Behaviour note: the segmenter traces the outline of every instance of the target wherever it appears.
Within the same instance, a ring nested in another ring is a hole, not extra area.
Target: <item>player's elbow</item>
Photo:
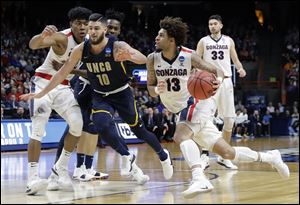
[[[35,43],[29,42],[29,48],[33,50],[39,49],[38,48],[36,45],[33,44]]]
[[[147,85],[147,88],[150,96],[152,97],[156,97],[159,95],[154,91],[155,90],[151,88],[154,86]]]
[[[147,60],[146,56],[143,55],[139,57],[136,63],[137,64],[146,64]]]

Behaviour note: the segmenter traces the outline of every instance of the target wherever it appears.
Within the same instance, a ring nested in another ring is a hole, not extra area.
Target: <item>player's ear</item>
[[[222,29],[223,28],[223,24],[221,22],[220,24],[220,28]]]
[[[68,22],[70,23],[70,29],[72,26],[72,21]]]
[[[171,37],[173,38],[170,38],[170,42],[175,43],[175,38]]]

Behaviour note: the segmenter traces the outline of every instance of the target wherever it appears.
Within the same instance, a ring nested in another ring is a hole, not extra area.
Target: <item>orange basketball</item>
[[[197,70],[196,72],[192,73],[188,80],[187,87],[188,85],[188,90],[192,96],[196,98],[201,100],[206,99],[212,96],[213,94],[214,88],[212,87],[213,85],[213,81],[217,80],[216,79],[216,77],[214,74],[207,71],[205,71]]]

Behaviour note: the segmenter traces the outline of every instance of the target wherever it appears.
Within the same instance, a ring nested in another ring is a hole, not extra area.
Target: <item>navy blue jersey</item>
[[[88,79],[91,83],[93,89],[102,92],[109,92],[117,89],[127,84],[130,80],[129,76],[127,73],[125,66],[123,62],[118,62],[114,61],[113,50],[113,46],[116,39],[114,38],[109,38],[107,45],[104,48],[99,54],[95,55],[90,52],[90,48],[91,46],[89,40],[85,40],[84,45],[82,58],[82,62],[87,71]]]

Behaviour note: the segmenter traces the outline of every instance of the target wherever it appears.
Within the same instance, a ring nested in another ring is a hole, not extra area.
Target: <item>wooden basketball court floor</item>
[[[276,204],[280,203],[285,204],[299,204],[299,137],[270,137],[266,138],[260,138],[237,141],[233,140],[232,145],[237,146],[248,146],[253,149],[264,151],[275,149],[279,149],[290,169],[291,173],[289,180],[281,179],[278,173],[267,164],[255,162],[250,164],[242,163],[237,164],[239,168],[238,172],[227,170],[216,163],[216,155],[210,154],[210,168],[205,172],[211,181],[215,188],[210,192],[206,193],[202,193],[191,199],[186,199],[182,197],[181,192],[187,189],[191,178],[191,174],[178,146],[174,143],[162,143],[162,145],[170,150],[174,166],[174,174],[171,180],[167,181],[164,179],[161,166],[157,157],[153,150],[146,144],[137,144],[129,145],[130,150],[137,155],[137,163],[150,178],[149,182],[142,186],[127,178],[120,177],[119,172],[120,156],[113,150],[107,146],[103,149],[99,149],[95,155],[94,161],[95,169],[104,171],[110,174],[109,179],[86,182],[73,182],[74,186],[74,192],[65,192],[61,191],[53,192],[42,190],[37,196],[26,196],[25,191],[27,176],[27,154],[25,151],[19,152],[1,152],[1,204],[12,203],[22,204],[45,203],[66,203],[87,204],[91,203],[104,204],[139,204],[148,203],[173,204],[177,203],[184,204],[190,203],[207,204],[234,203],[249,203],[254,204],[261,203]],[[44,178],[48,177],[54,161],[56,149],[43,150],[40,159],[40,176]],[[70,175],[72,175],[76,158],[74,152],[69,163]]]

